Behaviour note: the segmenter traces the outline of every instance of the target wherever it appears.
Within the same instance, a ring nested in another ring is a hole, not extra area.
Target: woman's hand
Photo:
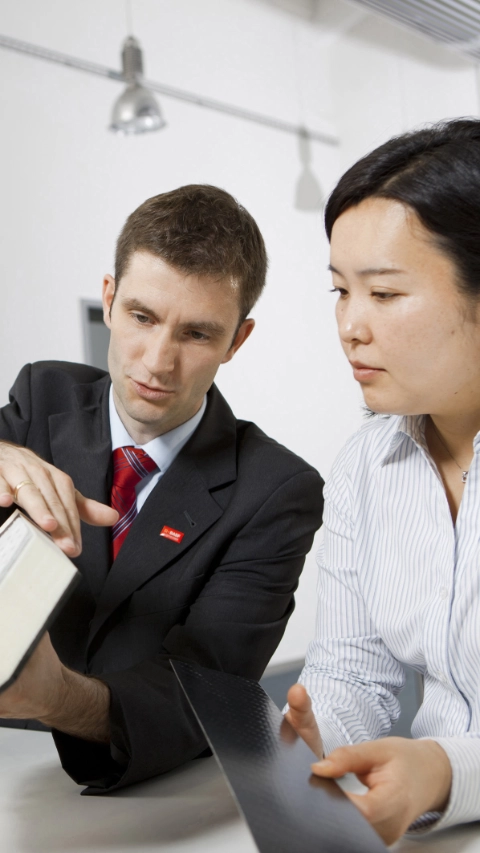
[[[429,811],[443,811],[448,803],[452,779],[452,770],[447,754],[437,742],[429,739],[415,740],[393,737],[335,749],[326,759],[312,765],[312,770],[315,775],[337,779],[347,773],[354,773],[369,790],[365,795],[346,793],[387,844],[391,844],[399,838],[418,817]],[[290,707],[285,717],[296,732],[320,759],[324,757],[321,735],[312,708],[310,698],[302,685],[296,683],[289,690],[287,699]]]
[[[313,712],[310,698],[306,690],[302,685],[297,683],[290,688],[287,695],[287,700],[289,705],[289,709],[285,717],[297,734],[303,739],[318,758],[323,758],[323,747],[321,735]]]
[[[436,741],[425,739],[419,740],[392,737],[355,745],[343,747],[335,750],[324,760],[312,765],[312,772],[321,777],[338,778],[347,773],[354,773],[369,790],[365,795],[346,793],[379,834],[386,844],[391,844],[404,834],[410,825],[425,812],[445,810],[450,795],[452,772],[449,759],[442,747]]]

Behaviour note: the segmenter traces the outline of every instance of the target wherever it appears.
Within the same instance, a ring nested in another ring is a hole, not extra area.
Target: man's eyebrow
[[[135,298],[122,298],[122,304],[125,309],[130,310],[137,311],[148,315],[154,319],[158,321],[160,319],[154,311],[149,307],[145,305],[139,300]]]
[[[181,325],[181,328],[190,328],[215,335],[224,335],[226,332],[226,328],[222,324],[211,321],[197,321],[193,320],[188,322]]]
[[[226,334],[226,329],[224,325],[213,321],[193,320],[181,324],[181,329],[193,328],[198,331],[220,336]],[[125,298],[122,303],[126,310],[138,311],[151,317],[157,322],[161,322],[161,319],[152,308],[146,306],[136,298]]]
[[[373,267],[360,270],[355,274],[361,277],[392,275],[402,274],[405,272],[401,269],[390,267]],[[327,269],[331,272],[335,273],[343,277],[343,274],[332,265],[328,263]]]

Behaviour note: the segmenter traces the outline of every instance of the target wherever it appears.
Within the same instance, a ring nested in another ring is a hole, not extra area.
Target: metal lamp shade
[[[137,134],[162,129],[166,124],[156,100],[150,91],[137,83],[130,83],[116,102],[113,109],[110,130],[124,134]]]

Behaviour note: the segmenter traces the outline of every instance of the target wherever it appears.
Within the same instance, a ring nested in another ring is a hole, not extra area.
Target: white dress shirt
[[[375,416],[351,438],[336,461],[325,490],[324,543],[319,552],[318,611],[315,638],[309,648],[301,680],[311,695],[326,753],[340,746],[386,736],[399,714],[398,693],[404,683],[403,662],[424,675],[424,701],[412,724],[412,736],[433,738],[444,748],[452,764],[453,780],[450,800],[444,815],[426,815],[414,824],[416,829],[428,826],[436,818],[435,828],[480,819],[480,432],[474,440],[474,454],[455,526],[441,479],[424,438],[424,417]]]
[[[120,447],[129,446],[139,447],[147,453],[154,461],[159,468],[140,481],[136,487],[136,495],[137,513],[141,509],[150,493],[199,425],[206,408],[207,400],[205,396],[199,411],[186,422],[143,445],[137,444],[130,436],[119,416],[116,409],[113,394],[113,386],[110,386],[109,405],[109,412],[112,447],[112,451]]]

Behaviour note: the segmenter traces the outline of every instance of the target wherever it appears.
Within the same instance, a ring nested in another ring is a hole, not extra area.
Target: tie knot
[[[128,446],[115,449],[113,453],[114,482],[116,481],[120,483],[124,480],[139,482],[141,480],[153,471],[157,469],[157,465],[145,451],[140,448]]]

